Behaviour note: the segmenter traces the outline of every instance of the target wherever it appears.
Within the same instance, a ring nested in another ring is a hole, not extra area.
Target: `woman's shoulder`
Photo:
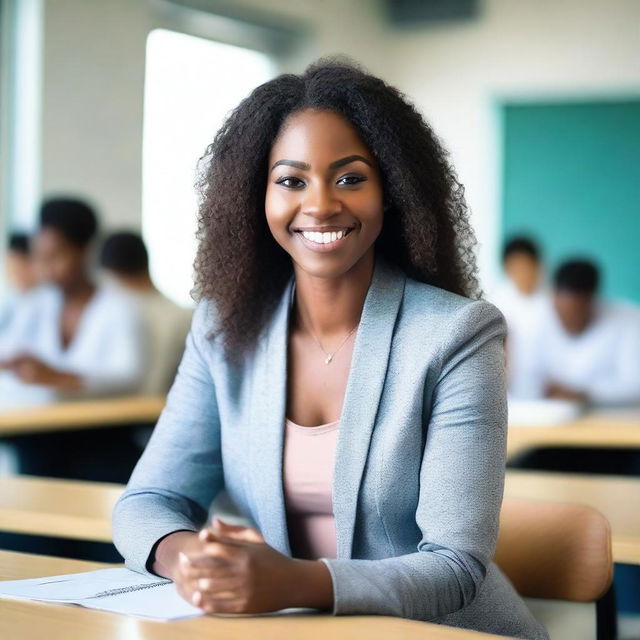
[[[482,298],[476,299],[457,294],[436,286],[414,280],[407,277],[405,289],[405,303],[406,311],[417,315],[423,318],[446,320],[453,322],[462,321],[471,317],[486,317],[491,319],[504,320],[503,315],[494,304]]]
[[[473,341],[476,337],[494,335],[506,336],[506,323],[502,314],[495,305],[483,299],[474,299],[457,294],[435,286],[407,278],[401,316],[401,330],[415,340],[425,343],[430,343],[443,349]]]

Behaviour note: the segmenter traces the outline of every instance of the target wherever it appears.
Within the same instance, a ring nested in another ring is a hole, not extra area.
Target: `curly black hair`
[[[335,58],[318,60],[301,75],[284,74],[255,88],[230,114],[200,160],[198,186],[200,197],[198,233],[199,246],[195,262],[195,300],[212,300],[216,310],[218,332],[222,334],[227,352],[238,354],[253,346],[293,272],[291,257],[276,243],[268,228],[265,211],[269,153],[288,116],[305,109],[328,110],[340,114],[352,124],[377,160],[382,180],[384,204],[383,226],[374,249],[402,268],[409,277],[466,296],[479,297],[474,247],[476,242],[468,218],[463,189],[440,142],[414,106],[397,90],[352,62]]]

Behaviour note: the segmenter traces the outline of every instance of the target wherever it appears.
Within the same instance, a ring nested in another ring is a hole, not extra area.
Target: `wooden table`
[[[124,489],[124,485],[22,476],[2,476],[0,480],[0,531],[106,542],[111,542],[111,515],[113,507]]]
[[[73,430],[141,423],[156,423],[165,403],[165,396],[127,396],[123,397],[62,402],[25,409],[0,410],[0,437],[40,432]]]
[[[505,490],[505,497],[521,498],[533,500],[578,503],[592,506],[605,515],[611,524],[613,557],[615,562],[640,565],[640,478],[568,473],[509,470],[506,475]]]
[[[137,619],[79,607],[0,599],[0,638],[21,640],[68,640],[73,637],[88,640],[191,640],[195,638],[214,638],[218,640],[254,638],[265,640],[305,639],[310,640],[352,640],[357,637],[372,640],[388,640],[393,637],[402,640],[478,640],[502,637],[428,623],[378,616],[348,616],[312,615],[230,619],[207,616],[165,623]],[[0,579],[22,579],[92,570],[113,565],[0,551]]]
[[[510,424],[508,430],[507,450],[509,457],[524,450],[542,447],[629,448],[640,448],[640,412],[636,409],[631,411],[595,411],[565,424],[550,426],[520,426],[516,424]]]

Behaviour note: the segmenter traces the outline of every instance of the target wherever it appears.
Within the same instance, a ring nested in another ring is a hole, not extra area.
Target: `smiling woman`
[[[397,90],[350,64],[321,60],[300,76],[284,75],[260,86],[233,111],[203,158],[196,283],[200,299],[179,372],[152,438],[114,512],[114,540],[131,568],[171,577],[183,596],[208,613],[253,613],[308,606],[338,614],[393,615],[539,640],[548,637],[491,559],[495,548],[504,477],[506,421],[503,318],[492,305],[477,299],[473,240],[459,183],[431,129]],[[223,486],[253,527],[235,527],[207,517],[210,505]]]

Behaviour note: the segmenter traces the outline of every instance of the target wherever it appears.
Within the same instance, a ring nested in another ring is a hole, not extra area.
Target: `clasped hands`
[[[262,613],[293,607],[330,608],[333,597],[331,581],[327,568],[320,562],[293,559],[279,552],[267,544],[262,536],[256,529],[228,524],[214,517],[210,526],[186,538],[177,555],[177,561],[169,573],[182,597],[207,613],[216,614]]]

